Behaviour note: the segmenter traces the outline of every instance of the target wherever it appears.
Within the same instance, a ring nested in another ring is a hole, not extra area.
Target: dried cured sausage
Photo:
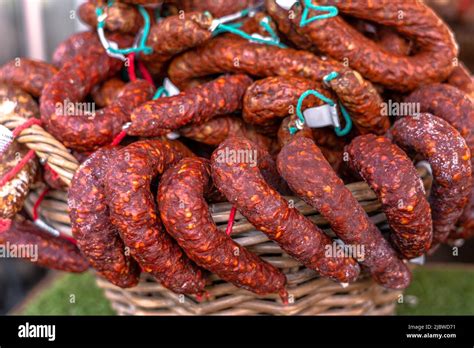
[[[111,105],[115,99],[119,96],[123,89],[126,84],[125,82],[118,78],[113,78],[104,82],[102,85],[94,87],[91,93],[91,95],[95,103],[100,107],[105,107]]]
[[[68,193],[68,203],[73,235],[77,242],[78,247],[88,260],[92,267],[102,276],[114,284],[123,288],[136,286],[139,279],[140,269],[135,261],[126,252],[125,246],[116,228],[111,223],[105,193],[105,176],[109,163],[114,157],[118,150],[111,147],[104,147],[93,153],[77,170]]]
[[[50,81],[57,72],[57,68],[48,63],[26,58],[18,58],[8,62],[0,68],[0,81],[15,85],[35,97],[39,97],[41,95],[46,83]]]
[[[199,158],[185,158],[171,168],[167,170],[161,179],[157,199],[162,220],[167,230],[184,250],[188,256],[200,266],[216,274],[224,280],[232,283],[237,286],[254,292],[258,294],[265,294],[278,292],[282,294],[286,293],[285,287],[286,279],[284,274],[275,267],[264,261],[235,242],[215,225],[204,196],[212,186],[210,175],[210,164],[207,160]]]
[[[55,237],[41,230],[29,221],[12,220],[10,227],[6,230],[0,230],[0,244],[10,247],[15,247],[19,250],[29,246],[31,254],[22,257],[40,266],[57,270],[75,273],[81,273],[87,270],[89,266],[88,262],[83,256],[75,245],[65,239],[61,238]]]
[[[429,199],[432,211],[433,229],[433,245],[444,242],[453,229],[456,222],[461,215],[468,201],[471,190],[471,153],[464,139],[455,128],[441,118],[424,113],[416,117],[405,117],[397,121],[387,135],[404,150],[412,150],[421,155],[430,163],[433,174],[434,180]]]
[[[344,185],[343,181],[337,176],[323,156],[320,150],[310,139],[303,137],[296,137],[285,145],[278,156],[277,164],[280,172],[295,193],[321,213],[329,222],[336,235],[347,245],[356,246],[362,251],[361,255],[357,255],[363,265],[368,267],[370,272],[377,282],[388,288],[399,289],[405,288],[410,284],[411,275],[405,264],[399,259],[394,251],[375,226],[369,219],[362,207]]]
[[[119,150],[109,165],[105,181],[106,195],[112,222],[118,230],[125,245],[129,247],[131,255],[136,259],[143,271],[151,274],[165,287],[177,293],[197,294],[202,292],[205,284],[202,271],[191,261],[187,257],[175,242],[164,230],[160,219],[157,215],[155,202],[149,187],[153,178],[184,157],[181,153],[164,140],[145,140],[133,143]]]
[[[350,26],[341,16],[312,22],[304,26],[300,26],[301,14],[303,5],[292,8],[295,13],[293,21],[295,30],[312,42],[323,52],[341,61],[346,59],[351,67],[358,71],[369,80],[398,91],[411,91],[423,84],[442,81],[448,77],[454,68],[453,59],[457,57],[458,48],[451,31],[430,8],[421,2],[404,0],[388,1],[370,1],[366,0],[350,1],[322,0],[317,4],[324,5],[334,5],[344,14],[359,18],[373,21],[379,24],[393,27],[400,33],[412,39],[419,48],[418,52],[411,56],[394,55]],[[310,16],[315,14],[310,10]]]
[[[187,125],[202,123],[214,117],[231,113],[241,109],[243,96],[246,89],[252,81],[247,75],[229,75],[223,76],[203,85],[182,92],[178,95],[166,98],[161,98],[145,103],[133,110],[131,117],[132,123],[128,131],[129,134],[149,137],[163,135]]]
[[[391,143],[389,139],[381,136],[380,137],[370,134],[355,138],[346,148],[350,166],[357,171],[375,192],[382,204],[382,208],[387,218],[388,223],[393,231],[392,240],[403,256],[410,259],[423,255],[430,247],[433,233],[432,228],[431,210],[425,195],[423,184],[416,170],[411,161],[399,147]]]
[[[288,202],[266,183],[257,164],[253,161],[249,161],[246,157],[238,159],[237,154],[245,154],[248,158],[252,154],[257,154],[258,150],[251,142],[243,138],[227,138],[212,155],[212,175],[214,183],[227,198],[255,227],[263,232],[271,239],[277,242],[288,254],[325,277],[342,282],[350,282],[355,280],[359,273],[359,267],[353,258],[331,257],[325,255],[325,246],[331,244],[331,240],[315,225],[294,208],[290,208]]]

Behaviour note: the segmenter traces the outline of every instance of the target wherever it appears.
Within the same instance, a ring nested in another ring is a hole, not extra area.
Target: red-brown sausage
[[[218,78],[210,82],[185,91],[176,96],[165,98],[160,98],[146,103],[133,110],[131,117],[132,123],[128,131],[129,134],[149,137],[163,135],[187,125],[202,123],[214,117],[231,113],[242,109],[242,101],[245,90],[251,84],[252,80],[246,75],[227,75]]]
[[[72,35],[58,45],[53,54],[52,61],[54,65],[60,68],[68,61],[75,57],[76,55],[84,53],[93,47],[95,47],[100,51],[101,47],[98,43],[98,35],[94,32],[87,31],[83,32],[76,33]]]
[[[110,143],[113,139],[122,129],[123,124],[128,121],[132,109],[150,99],[153,94],[153,87],[145,81],[139,80],[130,83],[124,89],[118,99],[109,107],[88,114],[78,107],[87,95],[95,85],[118,72],[122,66],[122,62],[107,55],[104,50],[96,46],[101,44],[97,42],[81,55],[77,55],[66,63],[45,88],[41,101],[40,111],[42,119],[48,131],[68,147],[80,151],[88,151]]]
[[[110,220],[109,211],[105,194],[105,174],[111,161],[117,153],[117,148],[105,147],[94,152],[79,168],[74,175],[68,194],[68,203],[73,235],[77,242],[79,248],[94,269],[113,284],[123,288],[132,287],[138,284],[140,269],[135,261],[126,253],[125,246],[117,230]]]
[[[430,247],[433,233],[432,226],[431,211],[422,182],[412,162],[399,147],[391,143],[389,139],[371,134],[355,138],[347,148],[349,163],[353,170],[357,171],[375,192],[382,204],[382,209],[393,232],[392,241],[403,256],[409,259],[423,255]]]
[[[421,112],[427,112],[442,118],[456,128],[464,138],[471,152],[471,168],[474,167],[474,159],[472,155],[474,152],[474,108],[473,101],[462,91],[448,84],[433,84],[424,86],[418,89],[405,99],[405,102],[414,103],[419,106]],[[458,223],[463,229],[458,233],[460,237],[468,237],[474,233],[474,189],[471,189],[471,194],[470,199]]]
[[[386,287],[397,289],[406,288],[409,284],[411,279],[409,270],[403,262],[397,258],[396,254],[375,226],[369,219],[362,207],[344,185],[343,181],[337,176],[316,145],[310,139],[303,137],[293,138],[283,149],[278,156],[277,163],[279,171],[295,193],[321,213],[329,222],[336,235],[347,244],[358,247],[362,250],[361,263],[369,268],[370,272],[377,282]]]
[[[160,182],[157,199],[162,220],[167,230],[184,250],[188,256],[200,266],[216,274],[221,278],[232,283],[237,286],[259,294],[265,294],[279,292],[284,294],[286,279],[284,274],[275,267],[266,262],[233,241],[225,232],[218,229],[212,218],[204,196],[212,186],[210,179],[210,164],[207,160],[199,158],[185,158],[165,172]]]
[[[131,255],[135,258],[144,271],[154,276],[162,285],[171,290],[178,293],[196,294],[202,292],[205,284],[201,270],[189,260],[180,248],[164,230],[156,210],[156,205],[150,189],[150,185],[153,178],[181,159],[183,155],[175,150],[166,140],[147,140],[133,143],[119,150],[110,163],[106,176],[105,185],[111,220],[119,232],[126,246],[130,248]]]
[[[241,118],[233,116],[222,116],[210,120],[202,124],[184,127],[179,130],[182,136],[210,145],[217,146],[228,137],[233,136],[245,137],[253,142],[258,146],[263,148],[270,152],[274,149],[274,143],[271,138],[257,132],[254,127],[245,123]]]
[[[57,69],[52,65],[45,62],[24,58],[18,58],[8,62],[0,68],[0,81],[3,82],[15,85],[35,97],[40,97],[45,86],[52,78],[57,73]]]
[[[136,34],[143,25],[143,18],[135,7],[115,1],[110,7],[108,5],[105,11],[107,16],[105,22],[105,28],[110,31],[116,31],[128,34]],[[81,20],[86,24],[94,28],[97,28],[97,17],[96,10],[100,1],[96,0],[90,0],[80,5],[78,9],[78,14]]]
[[[461,215],[468,201],[471,188],[471,153],[464,139],[455,128],[441,118],[428,114],[421,114],[417,117],[405,117],[397,121],[387,135],[404,150],[413,150],[424,157],[430,163],[433,174],[434,181],[429,199],[432,211],[433,227],[433,245],[444,242],[453,229],[456,222]]]
[[[344,14],[372,21],[383,25],[395,27],[398,32],[413,39],[419,48],[418,53],[411,56],[403,56],[391,54],[375,42],[367,38],[352,27],[340,16],[324,20],[314,21],[300,28],[302,6],[291,8],[295,13],[293,21],[296,31],[311,41],[323,52],[339,60],[347,60],[350,66],[372,81],[397,91],[410,91],[423,84],[442,81],[448,77],[454,68],[453,59],[458,55],[458,48],[452,33],[446,24],[427,6],[421,2],[406,0],[385,0],[379,1],[359,0],[349,1],[323,0],[317,4],[337,6],[338,10]],[[314,15],[315,11],[309,11],[309,17]]]
[[[213,36],[209,29],[213,19],[210,15],[200,12],[191,12],[178,15],[167,17],[152,26],[146,44],[154,50],[151,54],[141,54],[140,58],[145,62],[151,73],[155,74],[162,73],[166,64],[173,56],[192,48],[196,47],[207,41]]]
[[[97,106],[102,107],[106,107],[111,105],[118,96],[119,96],[126,84],[125,82],[118,78],[113,78],[104,82],[102,85],[94,87],[94,88],[91,92],[92,97]]]
[[[3,244],[5,248],[16,248],[16,250],[25,249],[33,250],[30,255],[22,255],[23,258],[40,266],[52,269],[69,272],[78,273],[84,272],[88,269],[89,265],[87,261],[76,246],[63,238],[55,237],[41,230],[29,221],[14,220],[7,230],[0,229],[0,244]]]
[[[212,155],[212,176],[215,184],[231,203],[258,229],[265,233],[271,239],[275,241],[290,255],[311,269],[315,270],[323,276],[341,282],[350,282],[355,280],[359,273],[359,265],[351,258],[329,257],[325,255],[325,246],[330,245],[331,241],[321,230],[308,219],[302,215],[294,208],[290,208],[288,202],[266,183],[256,162],[258,158],[258,150],[254,144],[243,138],[227,138]],[[238,158],[237,154],[244,154],[243,158]]]

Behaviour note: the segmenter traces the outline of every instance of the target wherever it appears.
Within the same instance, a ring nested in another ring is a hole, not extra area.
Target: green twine
[[[168,91],[166,90],[164,86],[162,86],[158,88],[154,96],[153,95],[153,100],[155,100],[162,97],[164,95],[168,97],[169,95]]]
[[[286,46],[273,38],[269,40],[268,40],[250,35],[245,32],[230,25],[226,24],[218,24],[220,25],[216,28],[222,33],[223,32],[228,32],[239,36],[250,41],[275,46],[282,48],[286,48]]]
[[[306,90],[300,97],[297,103],[296,112],[299,120],[303,125],[305,122],[304,116],[301,110],[303,102],[308,96],[312,95],[323,101],[331,106],[335,106],[335,102],[323,95],[319,92],[315,90]],[[345,121],[345,126],[342,130],[340,127],[334,127],[335,134],[341,137],[347,135],[351,131],[353,124],[349,114],[344,106],[339,102],[338,104],[340,108],[342,114]],[[324,82],[328,82],[338,77],[340,75],[336,72],[332,72],[323,78]],[[291,134],[297,133],[297,128],[293,127],[289,127],[290,133]]]
[[[315,21],[334,17],[338,15],[338,11],[337,7],[333,6],[329,6],[313,5],[311,0],[305,0],[305,7],[303,11],[300,23],[300,27],[303,27]],[[310,10],[326,12],[320,15],[312,16],[314,17],[308,18]]]
[[[137,53],[142,52],[147,55],[153,53],[153,48],[146,46],[146,42],[149,34],[151,25],[150,18],[148,13],[142,5],[138,5],[138,10],[142,16],[144,20],[144,25],[142,34],[138,46],[124,49],[116,49],[110,46],[107,50],[112,53],[116,54],[120,54],[127,55],[131,53]],[[98,29],[104,29],[105,23],[105,18],[100,18],[104,15],[104,10],[101,6],[96,9],[96,14],[98,18]],[[107,6],[107,7],[111,7],[115,0],[109,0]]]

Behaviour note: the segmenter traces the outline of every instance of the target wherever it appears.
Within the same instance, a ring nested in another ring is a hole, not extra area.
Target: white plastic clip
[[[340,128],[340,123],[338,115],[337,105],[332,106],[328,104],[323,105],[318,107],[309,108],[303,111],[303,117],[304,115],[306,125],[311,128],[320,128],[330,126],[332,126],[336,128]]]
[[[420,256],[409,260],[410,263],[420,265],[424,265],[426,260],[425,255],[422,255]]]
[[[276,0],[277,5],[278,5],[282,8],[288,11],[297,3],[300,1],[296,0]]]
[[[168,96],[174,96],[179,94],[180,92],[180,91],[172,82],[169,78],[164,78],[163,83],[163,87],[164,87],[168,94]]]

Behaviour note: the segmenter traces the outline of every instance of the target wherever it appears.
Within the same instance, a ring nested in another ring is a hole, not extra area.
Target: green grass
[[[404,303],[397,305],[397,313],[401,315],[474,315],[474,268],[439,267],[435,268],[425,267],[420,267],[414,271],[414,281],[404,296]],[[53,283],[50,288],[46,289],[29,302],[21,314],[30,315],[109,315],[114,314],[108,302],[104,297],[102,291],[96,286],[94,278],[90,272],[82,275],[66,275]],[[71,295],[75,295],[75,303],[70,302]]]
[[[81,275],[68,274],[60,278],[51,285],[51,287],[43,291],[38,295],[29,303],[21,314],[28,315],[113,315],[114,313],[104,296],[102,290],[97,287],[94,277],[92,273],[86,273]]]
[[[463,267],[461,268],[449,268],[445,267],[431,268],[420,268],[414,271],[414,280],[405,293],[404,303],[397,306],[397,314],[404,315],[474,315],[474,268]],[[410,304],[406,302],[415,302]]]

